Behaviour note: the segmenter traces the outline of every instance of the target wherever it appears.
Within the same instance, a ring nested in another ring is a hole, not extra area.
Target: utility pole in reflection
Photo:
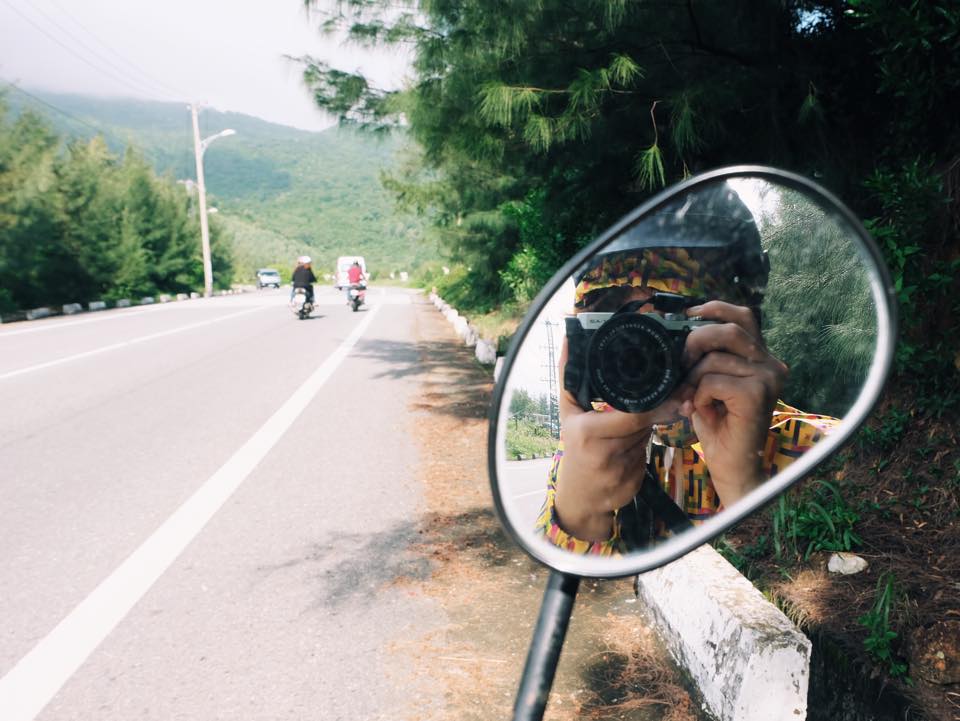
[[[558,386],[556,352],[553,333],[553,328],[561,325],[548,319],[545,321],[547,341],[547,374],[549,413],[549,420],[551,435],[555,438],[559,438],[560,427],[558,403]]]

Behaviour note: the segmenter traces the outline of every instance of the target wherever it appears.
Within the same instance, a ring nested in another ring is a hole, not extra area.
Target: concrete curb
[[[779,609],[765,599],[755,587],[710,546],[704,546],[665,567],[637,576],[637,592],[654,618],[665,643],[680,666],[689,673],[707,708],[719,721],[803,721],[807,712],[807,692],[810,675],[811,642]]]
[[[479,331],[463,316],[443,300],[433,288],[428,297],[433,304],[453,326],[454,330],[467,347],[475,347],[475,357],[480,364],[487,365],[493,365],[497,362],[496,343],[480,337]]]
[[[116,300],[112,305],[102,300],[89,301],[86,305],[82,303],[68,303],[55,308],[45,307],[14,311],[0,315],[0,324],[36,320],[53,317],[73,315],[110,309],[120,309],[143,305],[172,302],[174,298],[166,294],[160,294],[156,298],[148,296],[144,297],[137,301],[126,298]],[[254,289],[249,286],[242,286],[215,292],[213,297],[246,293]],[[201,295],[195,292],[188,294],[177,294],[176,300],[204,299]]]

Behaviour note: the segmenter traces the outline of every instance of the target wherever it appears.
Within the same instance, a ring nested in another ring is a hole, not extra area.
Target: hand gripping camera
[[[686,338],[694,328],[717,322],[685,317],[684,310],[700,303],[703,299],[693,299],[670,293],[656,292],[650,301],[635,301],[628,303],[614,313],[583,313],[565,318],[568,356],[564,371],[564,388],[574,394],[579,405],[586,410],[591,410],[593,401],[604,401],[618,410],[636,413],[648,411],[662,403],[679,384],[685,373],[681,366],[681,358]],[[637,313],[637,308],[651,302],[656,310],[662,312]]]

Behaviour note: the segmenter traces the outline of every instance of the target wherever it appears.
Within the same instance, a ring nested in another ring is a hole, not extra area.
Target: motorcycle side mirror
[[[878,398],[892,363],[896,333],[894,292],[880,252],[858,219],[828,191],[801,176],[767,167],[739,166],[702,174],[664,191],[624,217],[568,262],[540,292],[515,335],[496,385],[490,419],[488,463],[496,510],[509,535],[530,555],[553,570],[516,709],[546,702],[542,676],[562,640],[578,577],[615,578],[653,570],[692,551],[770,503],[836,452],[865,420]],[[517,712],[516,718],[539,718],[538,712]]]

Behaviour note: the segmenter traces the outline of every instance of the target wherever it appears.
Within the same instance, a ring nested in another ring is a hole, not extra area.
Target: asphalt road
[[[506,461],[498,470],[500,488],[505,503],[515,515],[515,521],[518,528],[533,528],[543,503],[545,482],[552,464],[552,458],[521,461]]]
[[[411,674],[388,653],[390,643],[413,630],[423,634],[445,622],[442,611],[425,599],[391,592],[392,579],[428,573],[409,549],[422,490],[415,476],[417,453],[406,422],[417,361],[412,295],[406,290],[370,288],[368,308],[354,314],[331,288],[318,288],[318,307],[309,321],[298,321],[286,307],[286,289],[0,326],[0,713],[2,719],[388,719],[399,694],[412,692],[442,705],[442,690]]]

